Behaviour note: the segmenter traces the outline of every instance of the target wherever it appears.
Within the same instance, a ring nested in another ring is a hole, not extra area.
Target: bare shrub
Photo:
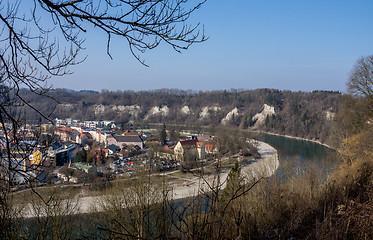
[[[128,239],[139,238],[139,239],[157,236],[165,236],[169,231],[170,225],[166,223],[168,218],[168,215],[166,210],[168,201],[168,191],[164,183],[154,182],[154,178],[147,174],[140,175],[130,181],[127,186],[123,186],[123,183],[114,184],[112,188],[108,189],[107,194],[100,199],[97,206],[98,210],[104,212],[103,219],[106,224],[99,228],[104,234],[108,234],[109,238],[119,238]]]
[[[27,238],[40,239],[72,239],[77,232],[78,225],[75,225],[72,220],[79,211],[79,202],[77,196],[66,190],[59,193],[57,189],[53,189],[42,196],[34,194],[28,211],[23,212],[33,219],[30,219],[24,234]]]

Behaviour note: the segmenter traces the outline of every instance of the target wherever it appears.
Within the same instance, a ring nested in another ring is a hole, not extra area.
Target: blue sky
[[[86,36],[85,52],[88,56],[87,61],[71,69],[75,74],[53,79],[49,82],[56,88],[84,89],[99,90],[103,89],[114,90],[146,90],[164,88],[172,88],[202,90],[212,90],[238,88],[246,89],[269,88],[297,91],[328,90],[345,91],[349,74],[358,57],[372,54],[373,40],[373,1],[340,0],[336,1],[315,0],[311,1],[301,0],[232,0],[208,0],[204,7],[194,14],[191,21],[200,21],[205,27],[206,33],[210,38],[207,42],[193,46],[187,51],[180,54],[164,44],[142,56],[151,67],[144,67],[131,55],[125,42],[114,39],[112,47],[113,61],[106,54],[106,36],[95,31],[89,32]]]

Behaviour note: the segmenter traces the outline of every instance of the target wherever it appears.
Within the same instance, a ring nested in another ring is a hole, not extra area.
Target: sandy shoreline
[[[251,182],[263,177],[268,177],[274,174],[279,166],[279,161],[278,157],[277,150],[268,144],[260,141],[256,141],[258,151],[261,157],[261,158],[251,163],[246,165],[241,168],[241,175],[246,182]],[[200,177],[196,177],[189,179],[192,183],[185,182],[185,186],[174,186],[171,192],[171,199],[180,199],[189,197],[194,196],[201,193],[210,191],[209,186],[215,186],[219,183],[219,188],[224,189],[226,184],[226,180],[228,176],[229,172],[228,170],[219,174],[219,181],[216,174],[214,175],[202,178]]]

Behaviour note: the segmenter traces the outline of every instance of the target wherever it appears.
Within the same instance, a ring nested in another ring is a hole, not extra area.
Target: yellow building
[[[198,141],[193,139],[194,140],[182,140],[177,143],[174,149],[174,152],[176,159],[180,161],[184,160],[185,153],[188,151],[189,156],[193,156],[197,159],[204,159],[205,157],[205,147],[204,143]]]
[[[38,150],[35,151],[31,154],[29,158],[30,162],[30,165],[40,165],[42,162],[42,153]]]
[[[47,132],[47,131],[50,126],[48,124],[44,124],[40,126],[41,132]]]
[[[18,170],[26,172],[28,164],[26,152],[24,151],[12,151],[10,152],[11,156],[10,155],[11,159],[10,163],[12,164],[11,168]]]

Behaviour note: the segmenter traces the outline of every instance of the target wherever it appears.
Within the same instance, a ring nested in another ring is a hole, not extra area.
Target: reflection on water
[[[292,173],[296,175],[302,174],[308,169],[312,167],[320,169],[324,178],[336,165],[337,161],[335,151],[323,145],[313,142],[290,138],[286,137],[278,136],[267,134],[260,134],[260,140],[265,142],[277,149],[279,157],[280,162],[280,166],[277,172],[277,175],[284,178],[285,172],[288,173],[288,169],[293,169]]]

